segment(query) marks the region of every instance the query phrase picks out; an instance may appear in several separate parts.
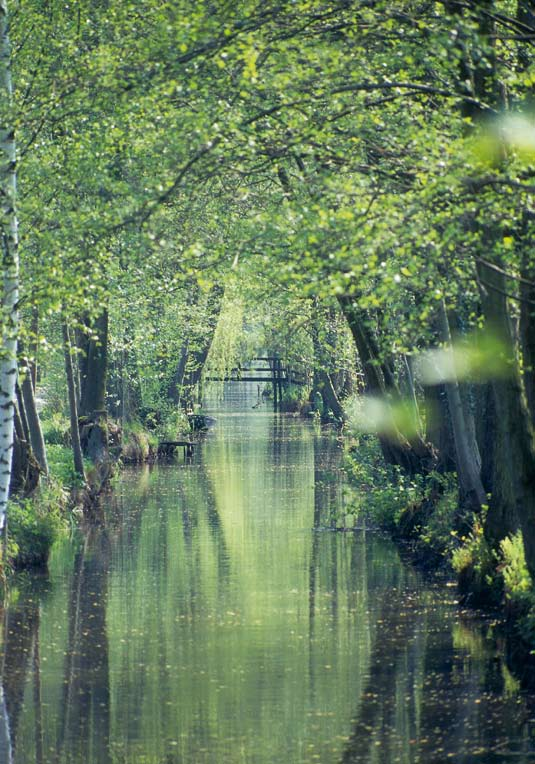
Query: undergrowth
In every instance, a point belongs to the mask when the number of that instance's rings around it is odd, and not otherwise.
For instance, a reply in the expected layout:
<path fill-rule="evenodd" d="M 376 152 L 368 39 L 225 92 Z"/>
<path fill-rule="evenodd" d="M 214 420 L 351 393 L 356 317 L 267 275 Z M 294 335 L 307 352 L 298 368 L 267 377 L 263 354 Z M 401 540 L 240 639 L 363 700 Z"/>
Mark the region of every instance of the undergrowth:
<path fill-rule="evenodd" d="M 80 476 L 75 472 L 72 449 L 68 447 L 57 444 L 47 444 L 47 457 L 51 481 L 55 481 L 66 487 L 81 487 L 82 483 Z M 84 457 L 84 463 L 86 474 L 90 471 L 93 466 L 92 461 Z"/>
<path fill-rule="evenodd" d="M 521 531 L 518 531 L 514 536 L 503 539 L 500 545 L 499 567 L 503 580 L 506 603 L 506 610 L 510 618 L 515 621 L 517 630 L 526 643 L 535 646 L 535 593 L 525 559 L 523 540 Z"/>
<path fill-rule="evenodd" d="M 8 540 L 6 554 L 6 563 L 12 567 L 26 567 L 46 564 L 51 547 L 57 538 L 69 528 L 67 511 L 68 493 L 55 479 L 48 479 L 30 497 L 10 499 L 8 506 Z"/>
<path fill-rule="evenodd" d="M 158 436 L 156 432 L 148 431 L 140 421 L 129 421 L 123 426 L 122 441 L 122 448 L 121 457 L 124 462 L 129 463 L 137 463 L 146 461 L 152 454 L 156 452 L 158 444 Z"/>
<path fill-rule="evenodd" d="M 480 514 L 462 517 L 463 533 L 456 529 L 459 525 L 457 478 L 455 473 L 445 474 L 432 473 L 410 477 L 385 463 L 377 439 L 369 435 L 359 437 L 351 445 L 346 455 L 345 469 L 356 496 L 349 510 L 357 517 L 365 516 L 380 527 L 394 534 L 410 538 L 419 557 L 425 556 L 431 564 L 447 566 L 457 575 L 460 592 L 465 601 L 476 606 L 502 606 L 508 618 L 524 642 L 535 647 L 535 593 L 531 577 L 526 564 L 521 531 L 502 540 L 497 551 L 491 547 L 484 533 L 486 506 Z"/>
<path fill-rule="evenodd" d="M 425 475 L 407 475 L 398 467 L 386 464 L 376 437 L 371 435 L 360 435 L 351 445 L 347 454 L 345 469 L 356 492 L 356 497 L 350 509 L 353 514 L 366 517 L 374 524 L 395 535 L 412 541 L 419 557 L 427 557 L 430 563 L 438 564 L 445 562 L 449 563 L 454 553 L 463 543 L 454 530 L 458 502 L 457 481 L 454 473 L 444 474 L 433 471 Z"/>

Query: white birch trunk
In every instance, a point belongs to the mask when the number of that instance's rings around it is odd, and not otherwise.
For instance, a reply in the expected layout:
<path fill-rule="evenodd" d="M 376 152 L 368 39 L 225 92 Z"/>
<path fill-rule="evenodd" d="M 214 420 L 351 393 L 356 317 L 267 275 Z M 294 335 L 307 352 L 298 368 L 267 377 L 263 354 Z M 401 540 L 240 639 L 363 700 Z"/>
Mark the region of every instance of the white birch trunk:
<path fill-rule="evenodd" d="M 0 352 L 0 533 L 4 533 L 11 469 L 13 446 L 15 387 L 17 372 L 17 354 L 19 283 L 18 242 L 18 224 L 16 212 L 16 152 L 12 108 L 11 54 L 9 37 L 7 0 L 0 0 L 0 244 L 2 292 L 0 310 L 2 345 Z"/>

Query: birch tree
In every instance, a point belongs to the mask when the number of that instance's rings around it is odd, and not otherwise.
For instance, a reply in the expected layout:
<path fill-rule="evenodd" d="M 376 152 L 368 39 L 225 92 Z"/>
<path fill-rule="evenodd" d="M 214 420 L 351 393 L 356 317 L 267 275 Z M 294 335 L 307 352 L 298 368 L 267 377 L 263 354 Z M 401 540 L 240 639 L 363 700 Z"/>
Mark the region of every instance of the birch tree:
<path fill-rule="evenodd" d="M 2 292 L 1 303 L 1 317 L 2 347 L 0 353 L 0 532 L 4 533 L 12 460 L 15 398 L 15 386 L 17 374 L 17 352 L 19 281 L 18 242 L 16 204 L 16 149 L 12 111 L 11 55 L 8 24 L 8 10 L 6 0 L 0 0 L 0 219 Z"/>

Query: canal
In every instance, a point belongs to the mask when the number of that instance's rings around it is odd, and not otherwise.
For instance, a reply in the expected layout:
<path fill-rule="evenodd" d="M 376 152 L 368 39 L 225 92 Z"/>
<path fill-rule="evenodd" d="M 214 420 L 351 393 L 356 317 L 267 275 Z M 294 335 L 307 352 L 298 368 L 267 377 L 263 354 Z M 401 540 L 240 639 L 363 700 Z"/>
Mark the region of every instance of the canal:
<path fill-rule="evenodd" d="M 0 740 L 5 760 L 23 764 L 320 764 L 535 761 L 535 698 L 522 692 L 506 666 L 490 620 L 459 610 L 454 587 L 428 580 L 401 559 L 395 546 L 380 533 L 361 527 L 350 532 L 332 531 L 333 519 L 342 517 L 347 491 L 341 466 L 341 445 L 333 432 L 292 417 L 271 413 L 265 404 L 219 410 L 216 423 L 190 461 L 124 470 L 106 504 L 107 526 L 64 541 L 54 549 L 48 577 L 23 575 L 5 617 L 2 646 L 4 711 L 1 737 L 9 731 L 11 754 Z"/>

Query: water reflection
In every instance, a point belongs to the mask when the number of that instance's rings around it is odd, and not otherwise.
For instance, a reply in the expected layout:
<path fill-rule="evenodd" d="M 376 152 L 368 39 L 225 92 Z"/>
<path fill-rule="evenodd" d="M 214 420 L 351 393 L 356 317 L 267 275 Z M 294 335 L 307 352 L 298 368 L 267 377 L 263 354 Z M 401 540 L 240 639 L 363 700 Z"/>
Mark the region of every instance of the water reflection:
<path fill-rule="evenodd" d="M 379 761 L 394 762 L 442 761 L 469 762 L 501 762 L 508 760 L 532 761 L 535 753 L 532 726 L 534 698 L 521 695 L 496 650 L 495 644 L 484 635 L 485 627 L 472 621 L 464 622 L 455 611 L 440 606 L 441 591 L 437 590 L 420 597 L 402 587 L 393 587 L 383 599 L 367 675 L 368 680 L 360 698 L 351 736 L 341 759 L 344 764 Z"/>
<path fill-rule="evenodd" d="M 68 640 L 65 655 L 62 700 L 59 711 L 56 761 L 61 762 L 82 761 L 86 752 L 91 751 L 94 760 L 102 764 L 107 764 L 110 760 L 109 750 L 110 738 L 110 695 L 109 650 L 106 619 L 107 615 L 107 588 L 110 559 L 110 545 L 106 529 L 98 526 L 86 531 L 84 541 L 75 557 L 68 608 Z"/>
<path fill-rule="evenodd" d="M 398 762 L 468 762 L 533 761 L 532 697 L 523 695 L 507 671 L 489 626 L 460 615 L 449 589 L 424 584 L 417 573 L 401 563 L 395 548 L 386 539 L 365 531 L 340 533 L 333 530 L 343 512 L 343 481 L 340 466 L 341 449 L 335 435 L 290 418 L 256 411 L 252 414 L 223 415 L 191 463 L 126 471 L 107 508 L 108 527 L 91 529 L 77 545 L 65 544 L 55 551 L 47 590 L 30 579 L 5 617 L 0 725 L 0 762 L 51 764 L 234 764 Z"/>

